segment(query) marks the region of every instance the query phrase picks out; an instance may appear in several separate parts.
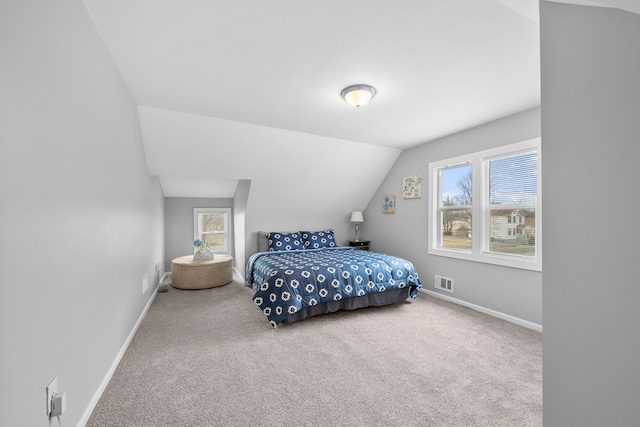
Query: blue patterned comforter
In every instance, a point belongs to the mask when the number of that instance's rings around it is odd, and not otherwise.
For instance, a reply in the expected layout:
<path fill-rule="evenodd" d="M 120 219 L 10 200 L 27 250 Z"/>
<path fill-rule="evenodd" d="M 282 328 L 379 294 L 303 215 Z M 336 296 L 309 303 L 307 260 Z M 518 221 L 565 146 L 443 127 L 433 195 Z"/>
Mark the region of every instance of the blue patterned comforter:
<path fill-rule="evenodd" d="M 324 248 L 323 249 L 269 252 L 259 252 L 249 258 L 246 269 L 246 280 L 252 285 L 255 292 L 253 300 L 268 318 L 270 323 L 274 327 L 288 316 L 303 308 L 321 303 L 393 289 L 410 287 L 410 295 L 413 299 L 421 286 L 421 282 L 412 263 L 402 258 L 348 247 Z"/>

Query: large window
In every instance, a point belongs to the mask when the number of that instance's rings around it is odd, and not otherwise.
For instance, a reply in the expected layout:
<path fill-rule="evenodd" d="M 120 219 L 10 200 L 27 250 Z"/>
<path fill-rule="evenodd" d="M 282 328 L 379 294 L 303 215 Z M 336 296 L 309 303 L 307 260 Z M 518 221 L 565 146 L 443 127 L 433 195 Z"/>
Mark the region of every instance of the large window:
<path fill-rule="evenodd" d="M 430 184 L 429 189 L 430 210 L 428 219 L 430 236 L 429 253 L 444 256 L 526 269 L 541 270 L 540 239 L 541 234 L 540 140 L 536 139 L 468 155 L 431 163 L 429 167 Z"/>
<path fill-rule="evenodd" d="M 230 231 L 229 224 L 229 219 L 231 214 L 231 210 L 227 208 L 194 208 L 194 239 L 201 239 L 211 251 L 219 253 L 229 253 L 229 235 Z"/>

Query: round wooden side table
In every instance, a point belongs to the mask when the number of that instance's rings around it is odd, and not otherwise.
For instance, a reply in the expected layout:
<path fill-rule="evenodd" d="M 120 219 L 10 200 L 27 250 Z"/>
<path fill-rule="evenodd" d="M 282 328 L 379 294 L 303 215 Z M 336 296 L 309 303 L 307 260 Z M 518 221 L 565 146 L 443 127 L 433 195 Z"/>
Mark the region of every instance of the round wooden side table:
<path fill-rule="evenodd" d="M 213 259 L 207 260 L 193 260 L 193 256 L 189 255 L 176 258 L 172 260 L 171 277 L 171 284 L 174 288 L 183 289 L 205 289 L 225 285 L 233 281 L 232 263 L 232 257 L 227 255 L 215 254 Z"/>

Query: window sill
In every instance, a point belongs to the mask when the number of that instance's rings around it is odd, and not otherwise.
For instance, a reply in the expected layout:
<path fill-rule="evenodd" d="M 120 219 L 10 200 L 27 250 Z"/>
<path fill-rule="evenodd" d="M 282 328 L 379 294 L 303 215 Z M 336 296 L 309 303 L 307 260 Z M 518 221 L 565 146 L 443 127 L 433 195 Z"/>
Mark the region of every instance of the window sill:
<path fill-rule="evenodd" d="M 490 253 L 484 253 L 481 255 L 474 254 L 470 252 L 465 252 L 454 250 L 429 248 L 428 254 L 438 256 L 493 265 L 512 268 L 542 272 L 542 267 L 540 259 L 533 259 L 517 256 L 506 256 Z"/>

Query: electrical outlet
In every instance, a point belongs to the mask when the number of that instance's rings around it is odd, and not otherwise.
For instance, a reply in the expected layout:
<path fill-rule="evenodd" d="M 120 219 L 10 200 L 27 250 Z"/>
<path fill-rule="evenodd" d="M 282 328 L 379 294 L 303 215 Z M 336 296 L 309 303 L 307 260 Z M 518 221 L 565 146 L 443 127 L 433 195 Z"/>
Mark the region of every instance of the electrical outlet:
<path fill-rule="evenodd" d="M 163 264 L 162 262 L 158 262 L 155 267 L 156 277 L 156 279 L 159 285 L 161 283 L 163 274 L 164 274 L 164 269 Z"/>
<path fill-rule="evenodd" d="M 57 417 L 61 416 L 64 412 L 66 408 L 66 392 L 56 393 L 55 392 L 52 400 L 51 417 L 55 416 Z"/>
<path fill-rule="evenodd" d="M 148 289 L 149 283 L 149 278 L 147 273 L 142 279 L 142 294 L 144 295 Z"/>
<path fill-rule="evenodd" d="M 55 393 L 57 393 L 57 389 L 58 385 L 57 381 L 57 377 L 54 377 L 46 388 L 46 415 L 50 415 L 52 411 L 52 400 Z"/>

